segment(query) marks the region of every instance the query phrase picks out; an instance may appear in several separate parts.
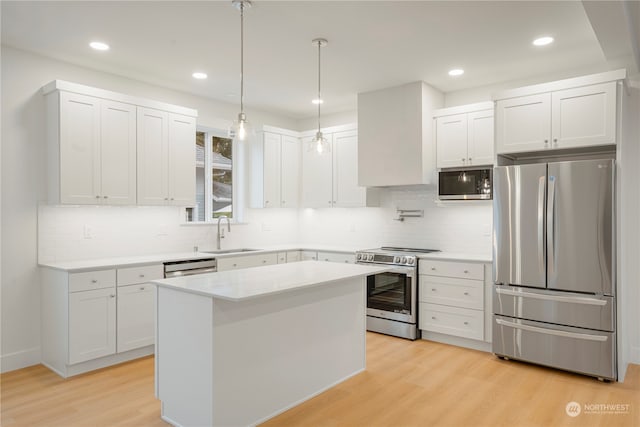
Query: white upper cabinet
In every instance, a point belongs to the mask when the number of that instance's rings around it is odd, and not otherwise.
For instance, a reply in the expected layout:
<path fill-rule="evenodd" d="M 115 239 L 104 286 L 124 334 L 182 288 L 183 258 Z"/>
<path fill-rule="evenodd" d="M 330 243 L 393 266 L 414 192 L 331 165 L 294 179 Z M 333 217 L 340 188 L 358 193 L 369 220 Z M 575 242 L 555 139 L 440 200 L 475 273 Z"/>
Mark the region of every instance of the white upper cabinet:
<path fill-rule="evenodd" d="M 333 151 L 319 155 L 315 150 L 309 150 L 308 146 L 313 138 L 312 136 L 302 137 L 302 206 L 310 208 L 324 208 L 333 206 Z M 324 134 L 326 138 L 331 138 L 331 135 Z"/>
<path fill-rule="evenodd" d="M 194 118 L 153 109 L 139 107 L 137 112 L 138 118 L 137 136 L 138 166 L 138 204 L 145 205 L 162 205 L 189 206 L 195 204 L 195 140 L 196 126 Z"/>
<path fill-rule="evenodd" d="M 366 205 L 366 188 L 358 186 L 358 135 L 356 130 L 332 133 L 333 181 L 332 202 L 334 207 L 357 207 Z"/>
<path fill-rule="evenodd" d="M 437 168 L 443 168 L 488 165 L 493 164 L 494 152 L 494 137 L 493 102 L 488 102 L 481 103 L 436 110 L 434 113 L 436 132 Z"/>
<path fill-rule="evenodd" d="M 617 118 L 616 114 L 617 102 L 617 81 L 626 77 L 624 69 L 599 74 L 506 91 L 495 95 L 496 102 L 496 146 L 498 154 L 502 154 L 609 145 L 615 145 L 617 141 L 616 136 Z"/>
<path fill-rule="evenodd" d="M 48 171 L 49 199 L 52 203 L 72 204 L 149 205 L 168 205 L 187 206 L 195 204 L 195 110 L 148 100 L 67 82 L 56 80 L 43 87 L 42 91 L 46 98 L 47 110 Z"/>
<path fill-rule="evenodd" d="M 439 117 L 436 120 L 437 164 L 437 167 L 441 168 L 461 166 L 465 166 L 467 162 L 467 114 L 460 114 L 451 116 Z"/>
<path fill-rule="evenodd" d="M 468 136 L 467 142 L 469 165 L 492 165 L 494 161 L 494 109 L 486 110 L 469 113 L 467 116 Z"/>
<path fill-rule="evenodd" d="M 48 107 L 48 133 L 49 147 L 48 158 L 50 174 L 49 187 L 51 201 L 55 203 L 74 204 L 136 204 L 136 138 L 135 133 L 136 125 L 135 106 L 118 102 L 104 100 L 90 96 L 67 92 L 57 92 L 47 99 Z"/>
<path fill-rule="evenodd" d="M 300 138 L 271 132 L 264 132 L 263 151 L 263 168 L 262 183 L 256 182 L 257 192 L 262 187 L 262 199 L 253 204 L 257 207 L 294 208 L 299 205 L 300 173 Z"/>
<path fill-rule="evenodd" d="M 173 113 L 169 113 L 169 126 L 168 131 L 169 135 L 168 146 L 169 150 L 168 167 L 168 190 L 169 204 L 176 206 L 192 206 L 195 204 L 196 180 L 196 171 L 195 167 L 196 157 L 196 146 L 195 142 L 196 132 L 196 122 L 195 118 Z"/>
<path fill-rule="evenodd" d="M 426 184 L 435 183 L 435 144 L 432 118 L 434 110 L 443 106 L 444 98 L 442 93 L 422 82 L 414 82 L 405 85 L 358 94 L 358 183 L 363 186 L 384 186 Z"/>
<path fill-rule="evenodd" d="M 331 148 L 330 152 L 320 155 L 314 150 L 309 150 L 308 147 L 313 137 L 309 136 L 303 137 L 302 174 L 302 206 L 313 208 L 336 207 L 354 207 L 377 206 L 379 202 L 377 191 L 373 189 L 369 189 L 358 185 L 358 133 L 356 129 L 342 130 L 337 130 L 333 132 L 324 132 L 324 136 L 328 139 Z"/>

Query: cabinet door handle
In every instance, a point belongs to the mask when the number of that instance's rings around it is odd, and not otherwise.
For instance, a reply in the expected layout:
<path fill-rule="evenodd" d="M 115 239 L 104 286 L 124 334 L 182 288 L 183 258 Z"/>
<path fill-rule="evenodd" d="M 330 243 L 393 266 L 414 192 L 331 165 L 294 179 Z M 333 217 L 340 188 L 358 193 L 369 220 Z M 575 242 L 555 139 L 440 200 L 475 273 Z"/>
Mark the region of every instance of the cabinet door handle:
<path fill-rule="evenodd" d="M 467 160 L 464 158 L 461 159 L 463 163 L 464 162 Z"/>
<path fill-rule="evenodd" d="M 466 320 L 464 323 L 464 325 L 468 325 L 469 324 Z"/>
<path fill-rule="evenodd" d="M 331 202 L 333 201 L 328 201 L 329 204 L 333 203 Z"/>
<path fill-rule="evenodd" d="M 98 195 L 95 196 L 97 200 L 98 199 L 101 197 Z"/>
<path fill-rule="evenodd" d="M 434 271 L 437 269 L 435 267 L 431 267 L 431 270 Z"/>
<path fill-rule="evenodd" d="M 467 274 L 470 272 L 468 270 L 464 270 L 464 273 Z"/>
<path fill-rule="evenodd" d="M 144 278 L 146 276 L 144 274 L 140 274 L 139 276 L 140 278 Z"/>
<path fill-rule="evenodd" d="M 436 317 L 434 316 L 430 317 L 433 319 L 431 320 L 436 320 Z"/>
<path fill-rule="evenodd" d="M 269 201 L 267 200 L 265 200 L 265 204 L 269 204 Z"/>
<path fill-rule="evenodd" d="M 267 262 L 266 260 L 262 260 L 262 262 L 263 264 Z"/>
<path fill-rule="evenodd" d="M 468 161 L 471 162 L 472 160 L 472 158 L 468 158 Z"/>
<path fill-rule="evenodd" d="M 175 199 L 173 197 L 169 199 L 172 201 Z"/>
<path fill-rule="evenodd" d="M 116 295 L 115 294 L 111 294 L 110 297 L 111 298 L 115 298 Z"/>
<path fill-rule="evenodd" d="M 234 267 L 235 267 L 238 265 L 236 264 L 231 265 Z"/>
<path fill-rule="evenodd" d="M 139 288 L 140 291 L 144 291 L 145 289 L 145 287 L 143 286 Z"/>
<path fill-rule="evenodd" d="M 167 201 L 168 199 L 169 198 L 165 197 L 164 200 Z"/>
<path fill-rule="evenodd" d="M 103 196 L 104 199 L 107 199 L 109 197 L 107 196 Z"/>
<path fill-rule="evenodd" d="M 468 292 L 464 292 L 464 295 L 467 296 L 470 294 Z"/>
<path fill-rule="evenodd" d="M 544 142 L 544 144 L 548 144 L 549 143 L 548 139 L 545 139 Z"/>
<path fill-rule="evenodd" d="M 556 138 L 554 138 L 553 141 L 555 143 L 557 143 L 558 139 Z"/>
<path fill-rule="evenodd" d="M 436 288 L 432 288 L 432 290 L 431 288 L 432 292 L 436 292 Z"/>
<path fill-rule="evenodd" d="M 92 278 L 91 283 L 95 284 L 99 282 L 95 279 L 93 279 Z"/>

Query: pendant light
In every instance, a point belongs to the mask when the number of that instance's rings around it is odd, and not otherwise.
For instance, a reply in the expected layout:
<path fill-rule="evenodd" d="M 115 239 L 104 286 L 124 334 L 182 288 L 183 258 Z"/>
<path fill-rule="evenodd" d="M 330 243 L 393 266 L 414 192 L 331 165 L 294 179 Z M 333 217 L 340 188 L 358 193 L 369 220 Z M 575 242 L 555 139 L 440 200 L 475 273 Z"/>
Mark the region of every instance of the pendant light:
<path fill-rule="evenodd" d="M 244 112 L 244 10 L 253 6 L 250 0 L 233 0 L 231 4 L 240 11 L 240 60 L 240 112 L 229 133 L 230 137 L 243 141 L 247 140 L 253 132 L 253 130 L 246 118 L 246 114 Z"/>
<path fill-rule="evenodd" d="M 313 102 L 317 102 L 318 110 L 318 129 L 315 136 L 308 147 L 310 151 L 314 151 L 319 155 L 325 154 L 330 152 L 330 145 L 327 139 L 323 135 L 320 122 L 321 110 L 321 105 L 323 101 L 321 97 L 321 48 L 328 44 L 327 40 L 322 38 L 317 38 L 312 40 L 312 44 L 318 48 L 318 94 L 317 99 Z"/>

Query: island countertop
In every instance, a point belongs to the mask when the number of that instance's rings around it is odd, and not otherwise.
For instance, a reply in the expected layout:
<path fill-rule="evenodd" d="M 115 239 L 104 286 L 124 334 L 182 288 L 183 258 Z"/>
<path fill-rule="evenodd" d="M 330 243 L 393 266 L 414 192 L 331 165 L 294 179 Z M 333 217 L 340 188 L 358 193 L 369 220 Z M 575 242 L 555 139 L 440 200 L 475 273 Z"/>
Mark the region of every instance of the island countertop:
<path fill-rule="evenodd" d="M 175 289 L 190 293 L 232 301 L 241 301 L 295 290 L 324 284 L 341 280 L 366 276 L 386 271 L 390 268 L 383 266 L 374 266 L 312 261 L 297 262 L 242 269 L 151 281 L 156 285 Z"/>

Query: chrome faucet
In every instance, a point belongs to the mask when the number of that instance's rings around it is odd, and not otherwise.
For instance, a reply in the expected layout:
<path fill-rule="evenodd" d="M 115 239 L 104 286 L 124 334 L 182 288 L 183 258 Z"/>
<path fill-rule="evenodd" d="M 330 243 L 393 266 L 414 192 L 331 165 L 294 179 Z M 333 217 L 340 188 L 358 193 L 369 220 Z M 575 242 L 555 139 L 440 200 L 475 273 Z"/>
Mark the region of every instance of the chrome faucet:
<path fill-rule="evenodd" d="M 224 229 L 221 230 L 220 225 L 222 219 L 225 218 L 227 221 L 228 229 L 229 233 L 231 230 L 229 217 L 224 215 L 219 217 L 218 216 L 217 227 L 217 250 L 221 250 L 221 239 L 225 237 L 224 234 Z"/>

